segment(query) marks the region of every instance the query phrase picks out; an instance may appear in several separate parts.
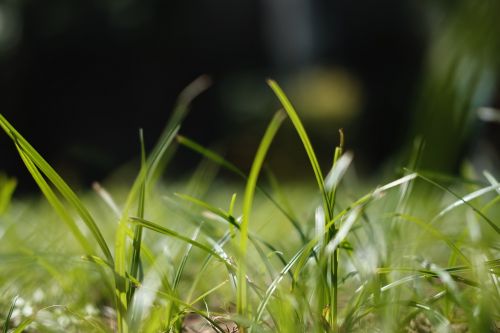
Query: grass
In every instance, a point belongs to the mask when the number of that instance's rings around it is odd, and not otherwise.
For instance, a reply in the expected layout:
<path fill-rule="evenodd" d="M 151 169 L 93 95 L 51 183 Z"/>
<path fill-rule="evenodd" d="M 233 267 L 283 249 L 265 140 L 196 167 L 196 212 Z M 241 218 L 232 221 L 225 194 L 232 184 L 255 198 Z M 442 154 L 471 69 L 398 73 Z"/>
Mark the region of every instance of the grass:
<path fill-rule="evenodd" d="M 191 100 L 209 86 L 208 78 L 201 77 L 183 91 L 171 119 L 155 147 L 148 155 L 140 132 L 141 162 L 138 174 L 127 192 L 95 184 L 93 192 L 77 194 L 5 118 L 0 115 L 0 125 L 16 147 L 21 158 L 46 199 L 32 202 L 11 200 L 16 181 L 0 177 L 0 291 L 0 310 L 4 332 L 112 332 L 258 332 L 498 332 L 500 323 L 500 244 L 499 240 L 500 186 L 492 172 L 469 176 L 474 179 L 446 179 L 417 170 L 420 150 L 416 149 L 407 167 L 392 179 L 371 189 L 357 186 L 350 167 L 354 160 L 352 152 L 345 151 L 342 130 L 329 172 L 324 174 L 298 113 L 275 81 L 267 81 L 284 108 L 275 114 L 263 136 L 248 174 L 216 152 L 178 134 Z M 310 181 L 316 180 L 316 189 L 309 183 L 280 185 L 279 170 L 272 172 L 264 167 L 265 157 L 273 152 L 273 140 L 286 116 L 292 122 L 311 164 Z M 190 181 L 165 184 L 159 181 L 175 145 L 195 151 L 204 159 Z M 226 169 L 243 179 L 240 183 L 229 184 L 215 177 L 218 168 Z"/>

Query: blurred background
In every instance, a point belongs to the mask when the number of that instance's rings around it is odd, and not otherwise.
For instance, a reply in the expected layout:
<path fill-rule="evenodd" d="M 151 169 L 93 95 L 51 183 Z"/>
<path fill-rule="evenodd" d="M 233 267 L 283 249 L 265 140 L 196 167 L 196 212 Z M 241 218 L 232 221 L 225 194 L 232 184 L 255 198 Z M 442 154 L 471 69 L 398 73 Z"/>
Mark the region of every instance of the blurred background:
<path fill-rule="evenodd" d="M 94 180 L 102 181 L 119 167 L 136 158 L 139 152 L 138 129 L 144 127 L 147 146 L 152 147 L 167 120 L 178 93 L 198 75 L 207 74 L 213 79 L 213 86 L 197 99 L 181 130 L 182 134 L 224 152 L 228 159 L 247 170 L 266 125 L 279 105 L 264 80 L 271 76 L 279 81 L 302 117 L 326 169 L 331 161 L 334 147 L 338 141 L 338 128 L 344 128 L 347 148 L 355 152 L 356 168 L 360 174 L 372 176 L 388 165 L 404 165 L 416 137 L 426 144 L 419 168 L 441 172 L 456 172 L 465 157 L 481 168 L 497 171 L 500 138 L 499 115 L 500 99 L 498 86 L 500 53 L 500 0 L 411 1 L 389 0 L 211 0 L 53 0 L 39 1 L 1 0 L 0 7 L 0 111 L 71 183 L 86 187 Z M 285 124 L 273 148 L 271 160 L 280 171 L 280 177 L 299 178 L 308 165 L 301 145 L 290 124 Z M 0 134 L 0 169 L 20 180 L 20 191 L 29 192 L 34 186 L 8 138 Z M 174 159 L 173 174 L 189 174 L 198 157 L 181 150 Z"/>

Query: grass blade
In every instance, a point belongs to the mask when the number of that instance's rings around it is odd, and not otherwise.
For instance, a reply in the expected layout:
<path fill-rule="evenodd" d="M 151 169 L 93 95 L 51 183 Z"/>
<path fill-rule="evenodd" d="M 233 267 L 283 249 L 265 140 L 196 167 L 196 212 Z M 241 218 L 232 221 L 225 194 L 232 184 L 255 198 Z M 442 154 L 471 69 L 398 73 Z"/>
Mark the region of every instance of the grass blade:
<path fill-rule="evenodd" d="M 180 235 L 180 234 L 174 231 L 147 220 L 141 218 L 135 217 L 131 217 L 129 220 L 134 223 L 142 226 L 153 231 L 166 235 L 170 236 L 190 244 L 212 255 L 227 264 L 227 260 L 226 260 L 219 255 L 213 250 L 209 247 L 194 240 L 188 237 Z"/>
<path fill-rule="evenodd" d="M 130 269 L 130 275 L 136 279 L 140 281 L 139 274 L 139 267 L 141 263 L 141 254 L 142 232 L 142 226 L 137 225 L 134 230 L 133 244 L 131 264 Z M 137 216 L 140 218 L 144 218 L 145 205 L 146 195 L 146 184 L 144 179 L 140 186 L 137 211 Z M 139 135 L 140 139 L 141 153 L 141 169 L 146 168 L 146 156 L 143 132 L 141 129 Z M 132 300 L 135 289 L 132 285 L 128 284 L 127 298 L 128 304 Z"/>
<path fill-rule="evenodd" d="M 10 308 L 4 323 L 3 329 L 3 333 L 7 333 L 9 328 L 9 325 L 12 315 L 14 309 L 18 298 L 16 295 L 12 301 Z"/>
<path fill-rule="evenodd" d="M 50 165 L 29 143 L 20 133 L 16 131 L 14 127 L 0 114 L 0 126 L 15 143 L 24 154 L 25 158 L 29 159 L 33 165 L 45 175 L 56 188 L 68 203 L 75 209 L 91 232 L 100 247 L 106 258 L 109 262 L 113 262 L 113 258 L 106 242 L 94 219 L 78 197 Z"/>
<path fill-rule="evenodd" d="M 52 190 L 49 184 L 45 180 L 33 162 L 25 153 L 16 142 L 16 145 L 18 152 L 26 167 L 47 200 L 61 219 L 68 227 L 73 235 L 80 244 L 84 250 L 89 255 L 93 253 L 92 247 L 86 238 L 79 229 L 76 223 L 57 196 Z"/>
<path fill-rule="evenodd" d="M 314 172 L 315 177 L 321 194 L 322 193 L 325 212 L 328 212 L 328 205 L 329 199 L 325 187 L 323 174 L 311 143 L 306 131 L 297 113 L 289 100 L 281 88 L 276 81 L 269 79 L 266 81 L 280 101 L 292 122 L 300 138 L 305 149 Z M 327 215 L 328 220 L 332 220 L 332 216 Z"/>
<path fill-rule="evenodd" d="M 250 215 L 254 197 L 257 181 L 261 168 L 268 150 L 284 118 L 284 114 L 280 111 L 275 114 L 271 121 L 262 139 L 254 159 L 250 172 L 245 190 L 243 201 L 243 212 L 242 221 L 240 226 L 239 253 L 240 260 L 238 270 L 238 287 L 237 308 L 238 314 L 244 317 L 247 315 L 247 292 L 246 269 L 246 256 L 249 233 L 249 228 Z M 240 326 L 240 330 L 242 333 L 246 330 Z"/>
<path fill-rule="evenodd" d="M 115 270 L 117 275 L 123 278 L 127 275 L 127 261 L 126 257 L 127 249 L 127 244 L 126 239 L 129 220 L 129 213 L 134 202 L 140 194 L 143 183 L 147 187 L 154 183 L 161 173 L 162 162 L 168 149 L 173 141 L 179 130 L 181 121 L 185 118 L 189 110 L 189 105 L 195 97 L 208 88 L 211 82 L 209 78 L 205 76 L 201 76 L 195 80 L 182 91 L 178 99 L 172 115 L 146 162 L 146 167 L 142 167 L 132 186 L 127 198 L 122 214 L 116 234 L 115 245 Z M 116 289 L 116 301 L 118 309 L 117 316 L 118 328 L 119 332 L 123 333 L 128 332 L 127 324 L 125 319 L 128 305 L 127 298 L 127 284 L 117 284 Z M 126 281 L 124 278 L 119 281 Z"/>

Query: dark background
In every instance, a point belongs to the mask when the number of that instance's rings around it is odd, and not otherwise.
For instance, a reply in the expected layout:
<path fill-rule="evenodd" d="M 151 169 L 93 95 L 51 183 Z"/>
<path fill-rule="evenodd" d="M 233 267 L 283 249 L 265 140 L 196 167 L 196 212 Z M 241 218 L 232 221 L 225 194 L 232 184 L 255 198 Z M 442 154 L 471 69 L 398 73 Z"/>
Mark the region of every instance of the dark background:
<path fill-rule="evenodd" d="M 447 118 L 432 120 L 432 115 L 439 111 L 446 115 L 448 102 L 461 93 L 451 84 L 462 75 L 456 60 L 468 54 L 468 40 L 455 38 L 453 21 L 471 1 L 430 3 L 417 1 L 384 0 L 332 1 L 276 0 L 260 1 L 198 0 L 170 0 L 115 1 L 63 0 L 31 1 L 2 1 L 0 8 L 0 112 L 64 175 L 86 187 L 92 180 L 102 180 L 118 167 L 137 156 L 139 148 L 137 130 L 144 127 L 148 146 L 152 145 L 166 121 L 178 93 L 191 81 L 201 74 L 209 74 L 213 80 L 213 86 L 196 100 L 181 132 L 205 144 L 222 146 L 229 158 L 244 168 L 248 166 L 264 128 L 278 105 L 265 82 L 266 77 L 276 78 L 283 85 L 293 101 L 300 105 L 300 91 L 308 93 L 312 82 L 326 82 L 317 86 L 327 97 L 336 87 L 341 91 L 339 111 L 304 117 L 314 143 L 325 161 L 330 160 L 339 127 L 345 127 L 348 147 L 356 152 L 357 166 L 361 172 L 372 173 L 388 158 L 408 147 L 411 139 L 430 123 L 442 123 L 427 136 L 436 140 L 435 133 L 449 131 L 443 126 Z M 429 167 L 446 171 L 455 170 L 465 151 L 476 145 L 468 138 L 482 138 L 485 131 L 498 135 L 498 125 L 464 121 L 455 130 L 467 136 L 467 140 L 455 140 L 456 151 L 437 165 L 429 162 Z M 30 190 L 32 184 L 7 136 L 0 135 L 0 169 L 20 179 L 21 190 Z M 468 115 L 474 106 L 494 105 L 496 69 L 494 60 L 480 58 L 477 63 L 489 66 L 488 75 L 493 78 L 486 88 L 481 78 L 467 86 L 473 90 L 480 86 L 485 95 L 475 101 L 473 97 L 457 107 Z M 444 65 L 434 66 L 432 50 L 444 40 L 466 45 L 463 50 L 449 51 Z M 176 160 L 176 173 L 185 171 L 195 157 L 181 153 Z M 292 145 L 276 155 L 288 158 L 286 165 L 304 152 Z M 441 105 L 427 105 L 420 102 L 441 96 L 447 89 L 451 91 Z M 484 22 L 491 8 L 487 8 L 478 19 L 466 17 L 463 24 L 465 30 L 477 20 Z M 448 74 L 433 74 L 436 67 L 450 68 Z M 424 125 L 413 125 L 418 111 Z M 483 66 L 471 71 L 483 74 Z M 496 25 L 483 28 L 495 32 Z M 328 110 L 329 103 L 317 110 Z M 489 40 L 483 40 L 480 45 L 491 44 Z M 291 177 L 301 173 L 289 171 Z M 496 47 L 488 52 L 495 56 Z M 449 137 L 457 134 L 450 130 Z"/>

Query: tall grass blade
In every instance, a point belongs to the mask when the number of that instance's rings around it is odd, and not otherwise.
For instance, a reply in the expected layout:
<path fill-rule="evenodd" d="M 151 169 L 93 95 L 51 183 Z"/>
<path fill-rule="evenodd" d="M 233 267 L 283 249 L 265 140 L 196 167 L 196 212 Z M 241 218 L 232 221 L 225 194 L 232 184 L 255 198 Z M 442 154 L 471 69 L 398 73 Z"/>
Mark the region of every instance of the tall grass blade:
<path fill-rule="evenodd" d="M 325 212 L 328 212 L 328 205 L 329 199 L 325 187 L 323 174 L 311 143 L 306 131 L 298 115 L 293 106 L 277 82 L 268 78 L 267 83 L 274 92 L 280 101 L 292 122 L 300 138 L 308 156 L 310 162 L 321 194 L 322 194 L 323 198 Z M 327 215 L 328 220 L 331 220 L 332 216 Z"/>
<path fill-rule="evenodd" d="M 243 214 L 240 228 L 239 249 L 238 284 L 237 311 L 244 319 L 247 315 L 247 302 L 246 259 L 247 247 L 249 235 L 249 227 L 250 215 L 259 174 L 266 155 L 275 136 L 284 118 L 283 112 L 279 111 L 275 115 L 271 121 L 261 141 L 253 162 L 245 189 L 243 201 Z M 240 332 L 244 333 L 245 328 L 240 327 Z"/>
<path fill-rule="evenodd" d="M 127 198 L 122 214 L 116 234 L 115 245 L 115 270 L 118 276 L 125 277 L 127 270 L 127 225 L 129 222 L 129 213 L 133 204 L 141 192 L 141 189 L 144 183 L 146 188 L 156 180 L 161 173 L 160 167 L 167 151 L 173 141 L 179 130 L 181 121 L 185 118 L 189 110 L 189 106 L 194 98 L 208 88 L 211 82 L 209 78 L 205 76 L 201 76 L 194 81 L 181 92 L 178 99 L 172 115 L 155 146 L 146 161 L 146 166 L 142 167 L 132 186 Z M 127 293 L 128 289 L 127 284 L 116 284 L 116 301 L 118 309 L 117 315 L 118 329 L 120 333 L 125 333 L 129 331 L 125 320 L 128 306 L 128 300 Z"/>
<path fill-rule="evenodd" d="M 75 221 L 56 195 L 52 190 L 49 184 L 45 180 L 33 162 L 25 153 L 20 146 L 16 142 L 16 146 L 19 154 L 27 169 L 37 184 L 47 200 L 61 219 L 68 227 L 73 235 L 82 247 L 86 254 L 93 254 L 93 249 L 91 245 L 78 227 Z"/>
<path fill-rule="evenodd" d="M 134 228 L 133 246 L 132 251 L 132 256 L 130 268 L 130 275 L 140 281 L 139 274 L 139 267 L 141 263 L 141 254 L 142 232 L 142 226 L 138 225 Z M 140 186 L 137 211 L 137 216 L 140 218 L 144 218 L 145 205 L 146 195 L 146 185 L 144 179 Z M 146 168 L 146 156 L 143 132 L 141 129 L 139 135 L 140 139 L 141 153 L 141 169 Z M 129 284 L 128 288 L 127 297 L 127 302 L 130 303 L 132 299 L 134 294 L 135 288 Z"/>
<path fill-rule="evenodd" d="M 15 143 L 24 154 L 25 158 L 29 159 L 36 168 L 40 170 L 57 189 L 67 202 L 73 206 L 91 232 L 100 247 L 106 258 L 109 262 L 113 262 L 113 258 L 106 242 L 94 219 L 78 197 L 57 173 L 35 149 L 24 139 L 20 133 L 16 131 L 14 127 L 0 114 L 0 126 Z"/>

